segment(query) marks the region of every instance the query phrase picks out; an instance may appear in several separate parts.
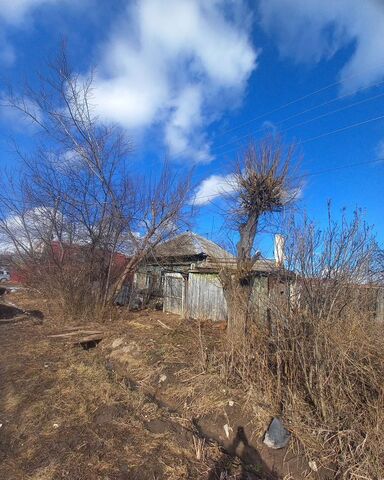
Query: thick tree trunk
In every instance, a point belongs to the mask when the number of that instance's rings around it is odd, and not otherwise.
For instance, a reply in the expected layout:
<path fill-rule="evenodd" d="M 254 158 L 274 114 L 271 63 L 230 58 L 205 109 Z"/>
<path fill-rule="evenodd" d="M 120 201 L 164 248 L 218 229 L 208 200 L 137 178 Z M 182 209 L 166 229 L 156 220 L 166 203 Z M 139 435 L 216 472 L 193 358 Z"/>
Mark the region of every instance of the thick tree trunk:
<path fill-rule="evenodd" d="M 257 230 L 259 215 L 257 212 L 250 215 L 247 219 L 247 221 L 241 224 L 239 229 L 240 237 L 239 241 L 237 245 L 237 256 L 240 263 L 251 260 L 252 254 L 252 250 Z"/>
<path fill-rule="evenodd" d="M 249 216 L 246 222 L 240 225 L 239 231 L 240 237 L 237 247 L 237 265 L 235 271 L 228 270 L 223 274 L 221 279 L 227 304 L 228 312 L 228 325 L 227 330 L 229 339 L 232 343 L 239 344 L 244 340 L 247 329 L 247 323 L 249 315 L 249 308 L 251 297 L 252 268 L 257 256 L 252 256 L 252 250 L 257 230 L 259 215 L 257 212 Z"/>
<path fill-rule="evenodd" d="M 247 325 L 249 314 L 249 306 L 251 295 L 251 286 L 249 283 L 249 278 L 244 278 L 242 274 L 240 276 L 238 271 L 226 271 L 221 277 L 225 299 L 226 297 L 228 316 L 228 323 L 227 328 L 228 340 L 234 345 L 240 345 L 244 340 L 247 330 Z"/>

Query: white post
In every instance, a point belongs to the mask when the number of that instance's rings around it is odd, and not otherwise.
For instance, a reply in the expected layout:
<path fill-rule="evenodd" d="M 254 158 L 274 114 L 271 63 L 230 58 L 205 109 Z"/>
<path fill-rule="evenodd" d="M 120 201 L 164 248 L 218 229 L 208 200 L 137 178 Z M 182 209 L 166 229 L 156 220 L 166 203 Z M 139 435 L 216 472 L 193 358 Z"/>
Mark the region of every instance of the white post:
<path fill-rule="evenodd" d="M 274 240 L 274 256 L 276 264 L 276 265 L 281 266 L 280 267 L 284 265 L 285 257 L 285 237 L 279 234 L 276 234 Z"/>

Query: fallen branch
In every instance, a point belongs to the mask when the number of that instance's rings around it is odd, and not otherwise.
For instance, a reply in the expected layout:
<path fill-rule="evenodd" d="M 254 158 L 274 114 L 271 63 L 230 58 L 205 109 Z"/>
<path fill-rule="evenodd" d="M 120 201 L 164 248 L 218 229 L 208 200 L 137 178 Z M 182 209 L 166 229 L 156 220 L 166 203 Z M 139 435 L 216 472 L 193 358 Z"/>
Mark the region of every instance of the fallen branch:
<path fill-rule="evenodd" d="M 172 330 L 172 328 L 168 326 L 158 319 L 157 318 L 157 322 L 164 328 L 169 329 L 167 330 Z"/>

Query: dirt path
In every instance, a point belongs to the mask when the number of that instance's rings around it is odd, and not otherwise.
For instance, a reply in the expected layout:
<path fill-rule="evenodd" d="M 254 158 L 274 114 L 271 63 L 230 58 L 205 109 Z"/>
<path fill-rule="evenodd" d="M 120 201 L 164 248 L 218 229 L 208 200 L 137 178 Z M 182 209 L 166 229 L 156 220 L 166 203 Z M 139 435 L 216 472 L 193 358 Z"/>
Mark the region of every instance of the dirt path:
<path fill-rule="evenodd" d="M 47 336 L 60 329 L 55 320 L 46 316 L 43 321 L 33 316 L 17 323 L 3 323 L 0 327 L 0 478 L 13 480 L 100 479 L 106 480 L 145 479 L 248 479 L 265 478 L 258 468 L 250 469 L 234 458 L 222 453 L 216 445 L 207 443 L 194 433 L 191 423 L 159 405 L 139 389 L 134 388 L 115 374 L 103 359 L 99 347 L 87 351 L 82 348 L 51 339 Z M 23 308 L 31 307 L 24 299 Z"/>

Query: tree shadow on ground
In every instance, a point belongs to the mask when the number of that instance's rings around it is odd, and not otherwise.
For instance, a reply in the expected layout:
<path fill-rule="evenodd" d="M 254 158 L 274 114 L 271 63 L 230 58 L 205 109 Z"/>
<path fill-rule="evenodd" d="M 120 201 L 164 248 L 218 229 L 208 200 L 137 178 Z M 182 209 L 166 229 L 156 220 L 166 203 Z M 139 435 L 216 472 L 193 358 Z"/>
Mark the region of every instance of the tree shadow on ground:
<path fill-rule="evenodd" d="M 235 437 L 230 447 L 223 451 L 222 455 L 216 463 L 209 473 L 207 480 L 224 480 L 228 479 L 245 480 L 277 480 L 278 478 L 267 466 L 256 449 L 250 445 L 247 438 L 243 427 L 239 426 Z"/>

